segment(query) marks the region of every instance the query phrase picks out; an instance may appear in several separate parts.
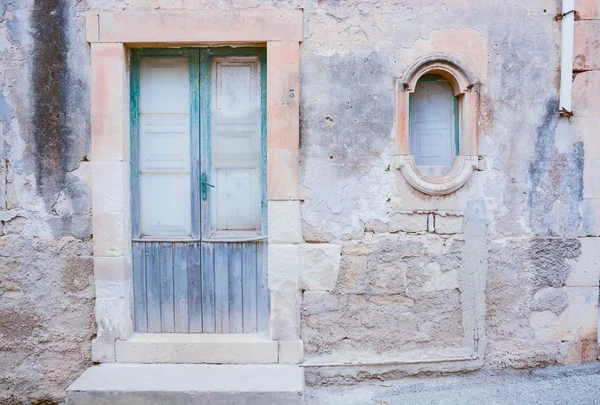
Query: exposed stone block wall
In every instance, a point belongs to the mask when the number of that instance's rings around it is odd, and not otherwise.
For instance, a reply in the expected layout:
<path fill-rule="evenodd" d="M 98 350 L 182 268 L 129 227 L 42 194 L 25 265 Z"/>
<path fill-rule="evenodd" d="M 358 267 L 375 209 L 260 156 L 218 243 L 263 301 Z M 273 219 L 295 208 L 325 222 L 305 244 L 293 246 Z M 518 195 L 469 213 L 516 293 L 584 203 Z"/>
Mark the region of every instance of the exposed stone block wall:
<path fill-rule="evenodd" d="M 91 342 L 97 333 L 121 326 L 95 323 L 94 312 L 128 311 L 110 280 L 94 280 L 92 273 L 90 119 L 104 119 L 116 128 L 126 124 L 90 114 L 89 90 L 92 83 L 83 14 L 89 9 L 118 10 L 304 8 L 305 38 L 300 47 L 301 144 L 278 146 L 294 159 L 300 153 L 300 190 L 292 189 L 303 201 L 275 201 L 268 209 L 289 212 L 289 223 L 270 224 L 270 266 L 280 266 L 281 277 L 271 279 L 275 311 L 270 321 L 296 333 L 281 337 L 283 362 L 343 361 L 405 357 L 417 352 L 437 357 L 482 355 L 473 361 L 457 362 L 449 371 L 486 367 L 531 367 L 588 361 L 596 357 L 600 216 L 600 146 L 597 129 L 600 123 L 600 63 L 597 43 L 600 6 L 597 0 L 577 0 L 574 115 L 571 121 L 557 118 L 561 24 L 552 20 L 560 8 L 560 0 L 447 2 L 442 0 L 420 1 L 98 0 L 0 0 L 0 222 L 0 358 L 0 404 L 59 403 L 67 385 L 91 363 Z M 419 56 L 443 52 L 463 62 L 480 82 L 479 168 L 464 187 L 446 197 L 430 197 L 413 190 L 393 166 L 395 105 L 394 80 Z M 310 383 L 351 381 L 383 373 L 392 376 L 424 371 L 421 366 L 386 368 L 335 368 L 311 373 Z M 127 268 L 128 252 L 113 256 L 109 246 L 94 246 L 94 265 Z M 127 202 L 102 200 L 110 214 Z M 99 335 L 97 350 L 111 352 Z M 127 159 L 114 156 L 106 149 L 106 162 Z M 475 216 L 468 207 L 481 207 Z"/>

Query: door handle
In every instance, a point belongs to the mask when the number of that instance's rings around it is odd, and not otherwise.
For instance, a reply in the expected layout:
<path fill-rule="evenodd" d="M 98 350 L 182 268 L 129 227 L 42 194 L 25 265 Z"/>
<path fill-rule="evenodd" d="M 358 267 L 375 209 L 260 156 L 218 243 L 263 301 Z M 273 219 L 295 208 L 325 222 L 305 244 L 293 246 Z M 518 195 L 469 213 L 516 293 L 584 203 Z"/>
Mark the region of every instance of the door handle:
<path fill-rule="evenodd" d="M 202 173 L 201 178 L 201 189 L 202 199 L 205 200 L 207 199 L 207 185 L 208 187 L 212 187 L 214 188 L 215 186 L 207 182 L 207 178 L 205 173 Z"/>

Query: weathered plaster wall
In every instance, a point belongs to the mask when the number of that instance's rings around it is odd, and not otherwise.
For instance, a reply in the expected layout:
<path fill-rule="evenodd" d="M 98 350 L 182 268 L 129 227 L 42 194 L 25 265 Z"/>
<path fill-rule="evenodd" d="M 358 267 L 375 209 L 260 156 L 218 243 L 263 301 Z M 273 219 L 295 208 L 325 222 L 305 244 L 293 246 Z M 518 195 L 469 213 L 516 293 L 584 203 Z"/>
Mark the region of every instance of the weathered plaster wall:
<path fill-rule="evenodd" d="M 85 5 L 72 1 L 46 0 L 42 1 L 2 0 L 0 6 L 0 304 L 0 404 L 51 404 L 61 400 L 66 386 L 90 364 L 90 342 L 96 330 L 93 316 L 94 302 L 91 250 L 91 199 L 89 193 L 90 165 L 86 157 L 89 153 L 89 127 L 88 55 L 80 13 Z"/>
<path fill-rule="evenodd" d="M 530 367 L 595 359 L 598 270 L 600 190 L 600 145 L 596 135 L 600 120 L 600 61 L 595 43 L 600 7 L 596 0 L 578 0 L 577 47 L 574 93 L 575 118 L 570 121 L 556 118 L 559 76 L 559 23 L 551 21 L 559 9 L 559 0 L 449 1 L 175 0 L 0 0 L 0 51 L 2 63 L 0 106 L 3 163 L 0 167 L 0 213 L 3 224 L 0 255 L 0 312 L 0 353 L 9 360 L 0 364 L 0 400 L 10 404 L 60 399 L 65 386 L 89 364 L 90 342 L 96 330 L 93 320 L 93 284 L 90 265 L 89 164 L 85 156 L 89 153 L 89 46 L 84 42 L 82 13 L 88 9 L 131 10 L 166 9 L 239 9 L 304 8 L 306 37 L 301 46 L 301 164 L 303 244 L 287 249 L 298 263 L 302 293 L 300 326 L 307 360 L 343 361 L 397 356 L 422 349 L 442 358 L 449 349 L 466 347 L 472 330 L 485 348 L 484 367 Z M 463 189 L 446 197 L 428 197 L 412 189 L 392 166 L 394 122 L 394 80 L 418 57 L 434 52 L 445 52 L 463 62 L 481 82 L 480 168 Z M 391 366 L 382 368 L 312 370 L 310 383 L 351 381 L 383 373 L 393 376 L 425 370 L 419 366 L 403 371 Z M 481 207 L 480 232 L 464 231 L 473 219 L 464 212 L 469 205 Z M 476 316 L 483 303 L 464 300 L 485 291 L 485 326 Z M 295 314 L 279 314 L 293 323 Z M 454 369 L 473 367 L 459 362 Z"/>
<path fill-rule="evenodd" d="M 595 185 L 598 177 L 591 168 L 597 153 L 588 139 L 594 136 L 577 121 L 559 120 L 556 113 L 559 69 L 559 23 L 551 21 L 559 11 L 560 1 L 506 2 L 324 2 L 317 5 L 305 5 L 307 37 L 302 46 L 302 182 L 307 194 L 302 209 L 305 241 L 342 244 L 341 268 L 337 284 L 330 294 L 315 299 L 312 292 L 305 293 L 302 314 L 305 358 L 334 358 L 339 361 L 360 360 L 351 350 L 375 353 L 385 359 L 399 358 L 395 353 L 417 347 L 442 347 L 462 342 L 449 323 L 456 322 L 458 288 L 452 273 L 464 265 L 465 256 L 451 247 L 461 242 L 461 218 L 468 201 L 482 200 L 487 213 L 488 227 L 487 246 L 489 266 L 485 288 L 487 309 L 486 324 L 487 347 L 484 367 L 525 367 L 595 360 L 598 260 L 594 256 L 599 244 L 598 235 Z M 452 196 L 431 198 L 412 190 L 390 166 L 394 114 L 393 81 L 415 58 L 431 52 L 446 52 L 463 62 L 481 82 L 480 152 L 483 171 L 476 172 L 467 185 Z M 593 115 L 588 106 L 597 99 L 581 86 L 574 92 L 576 116 Z M 427 284 L 433 284 L 438 303 L 420 299 L 413 294 Z M 340 372 L 355 379 L 395 369 L 367 368 L 364 374 Z M 416 244 L 426 250 L 441 247 L 438 253 L 407 254 L 403 251 Z M 595 24 L 578 22 L 579 44 L 595 40 L 581 38 L 584 23 L 589 36 Z M 314 383 L 326 381 L 337 373 L 318 370 Z M 588 61 L 589 46 L 580 45 L 578 60 Z M 594 274 L 587 280 L 570 281 L 587 272 Z M 441 328 L 427 329 L 426 318 Z M 388 265 L 391 250 L 397 255 Z M 383 279 L 387 290 L 379 288 Z"/>

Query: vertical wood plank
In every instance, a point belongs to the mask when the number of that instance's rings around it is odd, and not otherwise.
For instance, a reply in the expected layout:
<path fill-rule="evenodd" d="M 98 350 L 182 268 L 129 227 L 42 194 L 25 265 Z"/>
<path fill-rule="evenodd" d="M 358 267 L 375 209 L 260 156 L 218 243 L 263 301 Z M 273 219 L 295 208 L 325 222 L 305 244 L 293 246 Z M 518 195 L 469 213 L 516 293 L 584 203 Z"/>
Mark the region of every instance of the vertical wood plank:
<path fill-rule="evenodd" d="M 145 264 L 144 243 L 134 243 L 133 250 L 133 273 L 134 295 L 134 304 L 135 330 L 138 332 L 147 332 L 147 320 L 146 297 L 146 283 Z"/>
<path fill-rule="evenodd" d="M 174 246 L 173 265 L 174 297 L 174 331 L 181 333 L 189 332 L 188 292 L 188 258 L 187 245 L 183 243 L 175 243 Z"/>
<path fill-rule="evenodd" d="M 230 332 L 235 333 L 243 332 L 243 326 L 242 313 L 243 309 L 242 296 L 243 292 L 242 287 L 242 266 L 241 243 L 231 243 L 229 250 L 229 287 L 230 309 Z"/>
<path fill-rule="evenodd" d="M 161 332 L 174 332 L 174 291 L 173 268 L 173 243 L 160 243 L 160 266 L 161 288 Z"/>
<path fill-rule="evenodd" d="M 226 243 L 217 243 L 214 248 L 214 263 L 215 285 L 215 321 L 216 327 L 215 332 L 220 333 L 229 333 L 229 257 L 229 248 L 230 244 Z"/>
<path fill-rule="evenodd" d="M 260 242 L 256 244 L 257 252 L 256 256 L 257 280 L 257 327 L 258 331 L 265 331 L 269 329 L 270 307 L 270 297 L 267 279 L 267 242 Z"/>
<path fill-rule="evenodd" d="M 161 305 L 160 301 L 161 297 L 160 269 L 159 254 L 159 243 L 146 243 L 146 247 L 145 251 L 146 261 L 147 297 L 148 325 L 148 332 L 161 332 Z"/>
<path fill-rule="evenodd" d="M 208 333 L 215 333 L 215 290 L 214 267 L 214 247 L 212 243 L 202 243 L 201 259 L 202 285 L 202 320 L 203 332 Z"/>
<path fill-rule="evenodd" d="M 203 331 L 202 318 L 202 279 L 200 253 L 200 243 L 192 243 L 187 245 L 188 255 L 188 293 L 189 331 L 193 333 L 199 333 Z"/>
<path fill-rule="evenodd" d="M 201 213 L 200 209 L 201 205 L 201 197 L 200 192 L 201 188 L 200 181 L 200 126 L 200 96 L 199 92 L 200 80 L 199 53 L 199 49 L 193 49 L 190 55 L 190 103 L 191 125 L 191 193 L 192 210 L 191 214 L 192 228 L 192 238 L 200 238 Z"/>
<path fill-rule="evenodd" d="M 256 277 L 257 273 L 256 264 L 257 264 L 256 255 L 256 243 L 242 243 L 242 279 L 243 291 L 242 295 L 243 309 L 243 332 L 255 332 L 257 329 L 257 281 Z"/>

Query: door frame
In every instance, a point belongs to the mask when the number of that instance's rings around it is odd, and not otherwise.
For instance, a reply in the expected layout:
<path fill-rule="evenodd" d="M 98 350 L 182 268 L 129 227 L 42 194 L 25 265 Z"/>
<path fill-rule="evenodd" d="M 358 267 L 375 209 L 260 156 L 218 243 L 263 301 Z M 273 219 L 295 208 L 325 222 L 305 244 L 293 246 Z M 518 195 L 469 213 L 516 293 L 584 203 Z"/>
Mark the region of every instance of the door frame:
<path fill-rule="evenodd" d="M 133 301 L 131 283 L 132 264 L 131 252 L 132 219 L 130 213 L 130 79 L 129 52 L 131 48 L 211 46 L 217 45 L 266 47 L 266 57 L 268 66 L 266 95 L 267 101 L 267 186 L 269 241 L 268 248 L 268 271 L 271 306 L 269 333 L 271 339 L 280 341 L 280 361 L 299 362 L 302 356 L 302 343 L 299 339 L 299 300 L 297 251 L 289 247 L 303 243 L 300 216 L 299 151 L 299 45 L 303 38 L 303 14 L 302 10 L 191 11 L 88 12 L 86 16 L 86 37 L 91 46 L 91 117 L 93 176 L 92 195 L 93 201 L 94 267 L 96 290 L 96 307 L 97 336 L 92 343 L 92 359 L 98 362 L 115 362 L 115 340 L 127 340 L 133 333 Z M 273 255 L 280 259 L 289 254 L 289 260 L 272 260 Z"/>
<path fill-rule="evenodd" d="M 190 68 L 190 126 L 191 192 L 191 225 L 192 230 L 191 241 L 199 241 L 201 237 L 201 215 L 200 178 L 199 165 L 197 164 L 201 159 L 200 134 L 200 95 L 198 91 L 199 85 L 195 86 L 192 83 L 200 81 L 200 66 L 199 49 L 191 48 L 174 49 L 156 48 L 132 48 L 130 52 L 130 132 L 131 145 L 130 152 L 131 171 L 130 175 L 131 195 L 131 210 L 132 230 L 131 237 L 133 241 L 146 241 L 141 234 L 139 177 L 140 125 L 140 97 L 141 57 L 188 57 Z M 158 241 L 165 241 L 160 237 Z M 169 238 L 170 243 L 174 238 Z M 194 134 L 199 134 L 195 138 Z"/>

